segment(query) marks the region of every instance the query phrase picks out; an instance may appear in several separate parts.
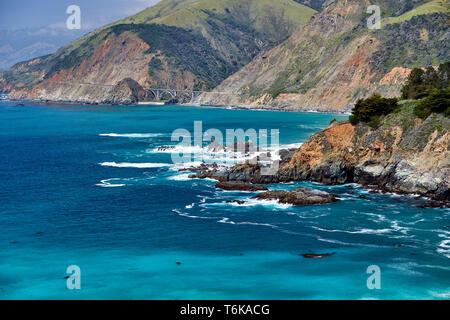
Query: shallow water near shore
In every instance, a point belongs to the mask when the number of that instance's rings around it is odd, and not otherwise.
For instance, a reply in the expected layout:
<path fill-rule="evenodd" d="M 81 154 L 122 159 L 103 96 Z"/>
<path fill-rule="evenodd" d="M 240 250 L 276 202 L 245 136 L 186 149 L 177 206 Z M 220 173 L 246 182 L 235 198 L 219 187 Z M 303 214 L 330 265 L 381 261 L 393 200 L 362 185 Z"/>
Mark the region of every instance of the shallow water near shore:
<path fill-rule="evenodd" d="M 319 130 L 326 127 L 332 119 L 347 119 L 343 116 L 317 113 L 295 113 L 172 106 L 160 107 L 49 106 L 27 103 L 19 108 L 16 103 L 2 101 L 0 105 L 0 176 L 3 186 L 0 190 L 0 299 L 446 299 L 450 298 L 450 217 L 448 209 L 419 208 L 420 201 L 411 196 L 370 193 L 356 185 L 328 186 L 306 182 L 270 185 L 271 189 L 294 189 L 298 187 L 309 187 L 338 194 L 340 201 L 331 205 L 299 207 L 250 200 L 254 193 L 220 191 L 215 189 L 213 181 L 192 179 L 172 165 L 170 152 L 157 152 L 158 147 L 176 144 L 170 138 L 174 129 L 183 128 L 193 132 L 194 121 L 203 121 L 203 129 L 279 129 L 281 145 L 297 145 Z M 68 265 L 78 265 L 81 269 L 81 290 L 67 290 L 65 278 Z M 373 264 L 381 268 L 381 290 L 368 290 L 366 269 Z M 303 253 L 336 253 L 323 259 L 305 259 Z M 246 204 L 226 203 L 233 200 L 244 200 Z"/>

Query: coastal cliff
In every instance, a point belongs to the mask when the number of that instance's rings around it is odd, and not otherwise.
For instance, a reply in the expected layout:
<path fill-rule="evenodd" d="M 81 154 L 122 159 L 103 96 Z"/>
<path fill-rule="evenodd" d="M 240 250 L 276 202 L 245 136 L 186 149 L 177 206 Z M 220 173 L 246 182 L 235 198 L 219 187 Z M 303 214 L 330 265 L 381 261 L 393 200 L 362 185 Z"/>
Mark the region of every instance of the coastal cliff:
<path fill-rule="evenodd" d="M 125 79 L 132 79 L 145 89 L 152 88 L 166 88 L 181 90 L 198 90 L 209 91 L 249 62 L 262 51 L 272 48 L 288 38 L 298 27 L 306 23 L 316 11 L 293 0 L 286 0 L 281 3 L 268 0 L 201 0 L 197 1 L 175 0 L 164 0 L 155 5 L 134 15 L 98 29 L 59 49 L 53 54 L 18 63 L 9 70 L 0 73 L 0 92 L 9 93 L 10 99 L 29 99 L 91 103 L 105 103 L 128 104 L 134 100 L 133 94 L 124 95 L 124 91 L 118 90 L 117 85 Z M 167 94 L 160 97 L 147 90 L 151 94 L 138 101 L 148 101 L 174 98 Z"/>
<path fill-rule="evenodd" d="M 353 126 L 350 122 L 333 123 L 325 129 L 313 135 L 297 150 L 289 161 L 281 165 L 277 173 L 271 176 L 260 175 L 262 166 L 247 163 L 239 164 L 224 172 L 218 172 L 213 175 L 218 179 L 228 181 L 238 181 L 262 184 L 305 180 L 334 185 L 335 184 L 356 183 L 390 192 L 422 195 L 437 200 L 450 202 L 450 119 L 441 114 L 433 114 L 424 121 L 414 115 L 414 102 L 405 102 L 399 110 L 385 117 L 377 128 L 373 128 L 363 122 Z"/>

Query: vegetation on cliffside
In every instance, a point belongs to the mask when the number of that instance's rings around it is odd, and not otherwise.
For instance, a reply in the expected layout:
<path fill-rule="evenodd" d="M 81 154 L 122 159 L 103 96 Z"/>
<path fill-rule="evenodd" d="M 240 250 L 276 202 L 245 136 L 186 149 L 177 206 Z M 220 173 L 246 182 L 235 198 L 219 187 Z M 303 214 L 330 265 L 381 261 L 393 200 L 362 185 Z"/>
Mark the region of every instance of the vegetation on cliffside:
<path fill-rule="evenodd" d="M 425 69 L 420 68 L 416 68 L 412 70 L 406 83 L 401 90 L 402 94 L 401 98 L 384 98 L 377 94 L 365 99 L 358 100 L 354 108 L 350 117 L 350 122 L 355 125 L 362 121 L 373 127 L 377 127 L 382 117 L 399 110 L 398 103 L 399 99 L 405 99 L 420 100 L 414 104 L 414 114 L 424 120 L 429 117 L 432 113 L 443 113 L 446 117 L 450 117 L 450 62 L 445 62 L 438 67 L 440 68 L 429 67 Z"/>

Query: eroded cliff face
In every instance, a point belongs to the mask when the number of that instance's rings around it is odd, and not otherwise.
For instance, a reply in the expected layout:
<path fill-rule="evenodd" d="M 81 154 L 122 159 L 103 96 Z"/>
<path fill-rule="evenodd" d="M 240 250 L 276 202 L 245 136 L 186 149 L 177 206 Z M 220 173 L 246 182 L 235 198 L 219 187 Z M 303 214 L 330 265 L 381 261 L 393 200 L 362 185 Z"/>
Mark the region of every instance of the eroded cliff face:
<path fill-rule="evenodd" d="M 127 104 L 131 101 L 136 102 L 132 92 L 128 95 L 121 88 L 120 83 L 126 79 L 132 79 L 143 88 L 149 87 L 162 80 L 174 88 L 179 88 L 193 87 L 198 79 L 191 73 L 171 70 L 164 58 L 160 55 L 161 66 L 149 73 L 149 61 L 159 54 L 144 54 L 150 47 L 134 34 L 129 32 L 124 32 L 119 35 L 111 35 L 93 51 L 92 55 L 77 66 L 59 71 L 46 80 L 44 71 L 40 75 L 40 82 L 31 88 L 27 86 L 22 87 L 20 83 L 10 87 L 10 98 L 21 99 L 34 99 L 58 101 L 69 101 L 85 103 L 110 103 Z M 144 96 L 142 92 L 138 97 L 154 98 L 149 94 Z"/>
<path fill-rule="evenodd" d="M 40 99 L 58 101 L 72 101 L 79 102 L 100 103 L 108 101 L 114 96 L 115 85 L 126 78 L 134 78 L 140 85 L 145 85 L 147 80 L 149 57 L 144 55 L 143 52 L 148 49 L 148 45 L 131 33 L 126 32 L 117 36 L 112 36 L 105 40 L 93 53 L 89 58 L 85 60 L 79 65 L 66 70 L 62 70 L 45 80 L 42 73 L 42 81 L 32 88 L 15 88 L 10 92 L 10 97 L 15 98 Z M 91 85 L 101 83 L 103 86 Z"/>
<path fill-rule="evenodd" d="M 313 16 L 307 24 L 299 29 L 285 42 L 260 56 L 222 83 L 215 91 L 231 94 L 205 94 L 199 97 L 196 102 L 202 104 L 225 105 L 244 105 L 263 108 L 274 108 L 284 110 L 350 110 L 357 100 L 378 93 L 386 97 L 398 97 L 412 67 L 417 67 L 420 59 L 444 61 L 450 53 L 446 49 L 446 44 L 441 42 L 448 37 L 448 26 L 449 16 L 445 14 L 424 15 L 393 25 L 384 26 L 381 30 L 369 31 L 365 24 L 364 8 L 367 8 L 367 2 L 341 1 L 320 14 Z M 434 58 L 431 47 L 434 45 L 444 48 Z"/>
<path fill-rule="evenodd" d="M 272 176 L 261 176 L 261 167 L 256 165 L 244 164 L 239 165 L 222 175 L 222 179 L 244 181 L 255 183 L 267 183 L 298 180 L 306 180 L 329 184 L 357 183 L 368 186 L 373 186 L 386 191 L 404 193 L 420 194 L 438 200 L 450 201 L 450 119 L 440 115 L 434 114 L 424 121 L 414 117 L 411 105 L 405 104 L 399 113 L 394 113 L 386 117 L 381 126 L 375 129 L 363 124 L 353 125 L 347 122 L 339 124 L 333 124 L 324 130 L 315 134 L 300 147 L 289 162 L 281 166 L 276 175 Z"/>
<path fill-rule="evenodd" d="M 248 63 L 261 51 L 273 47 L 288 38 L 299 26 L 305 24 L 315 11 L 291 0 L 280 3 L 267 0 L 225 0 L 221 1 L 207 0 L 193 1 L 163 0 L 156 5 L 137 14 L 98 29 L 63 47 L 53 54 L 15 65 L 10 70 L 0 73 L 0 92 L 10 92 L 10 98 L 95 103 L 108 103 L 112 101 L 119 103 L 127 103 L 134 97 L 124 95 L 125 91 L 116 92 L 118 83 L 125 79 L 132 79 L 144 88 L 154 87 L 158 88 L 208 90 L 216 86 L 240 68 Z M 177 97 L 179 101 L 189 97 Z"/>

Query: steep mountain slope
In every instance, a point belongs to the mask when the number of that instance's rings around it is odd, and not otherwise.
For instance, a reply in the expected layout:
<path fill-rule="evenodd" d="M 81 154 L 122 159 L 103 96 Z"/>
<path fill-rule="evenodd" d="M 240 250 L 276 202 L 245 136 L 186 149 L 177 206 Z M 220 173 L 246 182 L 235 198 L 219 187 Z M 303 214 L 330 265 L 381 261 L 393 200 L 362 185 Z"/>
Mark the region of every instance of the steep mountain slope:
<path fill-rule="evenodd" d="M 371 2 L 366 0 L 342 0 L 332 2 L 318 15 L 313 16 L 307 24 L 301 27 L 287 40 L 267 53 L 263 54 L 222 83 L 216 90 L 233 93 L 235 95 L 221 95 L 207 94 L 198 98 L 197 103 L 214 104 L 245 104 L 270 108 L 277 108 L 290 110 L 302 108 L 311 109 L 343 109 L 360 99 L 377 91 L 386 96 L 396 96 L 409 73 L 409 68 L 426 65 L 436 65 L 450 58 L 450 46 L 449 11 L 448 2 L 443 0 L 409 2 L 417 7 L 402 13 L 401 2 L 388 0 L 380 1 L 379 5 L 383 10 L 383 27 L 379 30 L 369 30 L 366 26 L 366 21 L 369 16 L 366 11 Z M 390 17 L 394 12 L 401 15 Z"/>
<path fill-rule="evenodd" d="M 0 91 L 10 91 L 12 97 L 21 98 L 80 101 L 81 102 L 108 102 L 110 97 L 114 95 L 114 86 L 125 78 L 134 79 L 140 86 L 147 87 L 154 86 L 158 87 L 207 89 L 214 87 L 252 60 L 260 51 L 273 47 L 287 38 L 300 26 L 306 23 L 316 11 L 291 0 L 286 0 L 280 3 L 267 0 L 165 0 L 135 15 L 99 29 L 62 48 L 54 54 L 15 65 L 11 70 L 2 73 L 0 83 Z M 99 83 L 107 85 L 103 87 L 92 85 Z"/>

